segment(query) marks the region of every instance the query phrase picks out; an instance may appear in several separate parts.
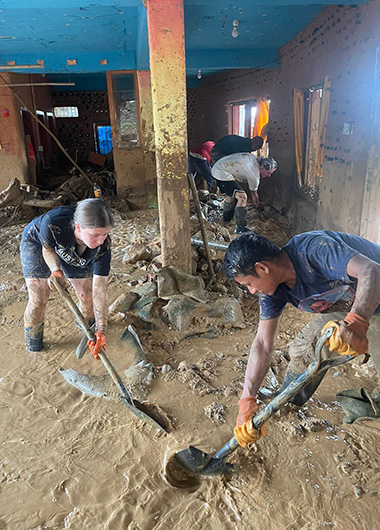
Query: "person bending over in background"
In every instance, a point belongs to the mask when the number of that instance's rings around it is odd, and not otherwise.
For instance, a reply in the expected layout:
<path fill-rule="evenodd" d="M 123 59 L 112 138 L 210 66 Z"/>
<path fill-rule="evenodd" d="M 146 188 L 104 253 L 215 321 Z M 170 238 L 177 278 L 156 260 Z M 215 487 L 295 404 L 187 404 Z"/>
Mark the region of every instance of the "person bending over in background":
<path fill-rule="evenodd" d="M 96 358 L 101 348 L 106 346 L 106 337 L 108 306 L 107 287 L 109 277 L 111 254 L 111 243 L 109 235 L 114 223 L 111 211 L 101 199 L 93 198 L 78 202 L 76 208 L 69 206 L 60 206 L 34 219 L 24 229 L 20 246 L 21 264 L 28 291 L 28 301 L 24 316 L 26 350 L 32 352 L 37 352 L 43 350 L 43 338 L 45 311 L 51 289 L 55 290 L 50 278 L 55 278 L 66 288 L 66 277 L 75 289 L 79 300 L 79 309 L 90 324 L 95 320 L 95 331 L 96 341 L 88 343 L 92 352 Z"/>
<path fill-rule="evenodd" d="M 210 155 L 212 165 L 225 156 L 227 156 L 236 153 L 247 153 L 254 152 L 262 148 L 264 141 L 261 136 L 256 136 L 252 138 L 244 137 L 236 135 L 228 135 L 219 139 L 212 148 Z"/>
<path fill-rule="evenodd" d="M 201 176 L 207 184 L 210 192 L 214 192 L 216 188 L 214 180 L 211 173 L 210 157 L 210 153 L 215 143 L 211 141 L 208 141 L 191 150 L 188 157 L 188 172 L 192 174 L 194 179 L 195 179 L 197 175 Z"/>
<path fill-rule="evenodd" d="M 277 162 L 272 158 L 257 157 L 250 153 L 238 153 L 222 157 L 212 168 L 212 174 L 216 181 L 221 193 L 224 194 L 223 217 L 223 222 L 230 222 L 235 213 L 236 225 L 236 233 L 244 233 L 247 229 L 246 225 L 247 211 L 246 207 L 247 203 L 247 195 L 239 183 L 247 183 L 249 188 L 252 200 L 255 206 L 259 206 L 258 188 L 260 183 L 260 179 L 270 177 L 277 167 Z"/>

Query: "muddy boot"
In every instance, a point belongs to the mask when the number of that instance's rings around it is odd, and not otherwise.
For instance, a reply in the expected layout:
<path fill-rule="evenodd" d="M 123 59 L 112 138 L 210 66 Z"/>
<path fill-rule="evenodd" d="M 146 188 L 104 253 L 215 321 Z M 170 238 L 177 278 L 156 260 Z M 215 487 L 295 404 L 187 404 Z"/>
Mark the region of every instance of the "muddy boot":
<path fill-rule="evenodd" d="M 40 352 L 43 348 L 43 339 L 44 323 L 37 325 L 24 328 L 26 349 L 28 352 Z"/>
<path fill-rule="evenodd" d="M 223 222 L 227 223 L 231 221 L 234 215 L 235 208 L 236 204 L 236 199 L 232 202 L 228 202 L 224 201 L 223 208 Z"/>
<path fill-rule="evenodd" d="M 249 229 L 247 229 L 246 224 L 247 212 L 246 207 L 236 207 L 235 210 L 236 229 L 236 233 L 242 234 L 249 231 Z"/>

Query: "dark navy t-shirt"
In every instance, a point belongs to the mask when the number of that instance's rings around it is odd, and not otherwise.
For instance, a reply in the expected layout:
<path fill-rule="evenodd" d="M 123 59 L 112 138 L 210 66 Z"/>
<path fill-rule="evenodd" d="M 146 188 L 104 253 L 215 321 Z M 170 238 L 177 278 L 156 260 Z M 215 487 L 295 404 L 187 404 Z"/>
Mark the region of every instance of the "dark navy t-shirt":
<path fill-rule="evenodd" d="M 284 283 L 280 284 L 273 295 L 260 295 L 260 320 L 266 320 L 275 318 L 281 315 L 288 302 L 302 310 L 318 313 L 326 313 L 338 311 L 348 311 L 351 307 L 355 297 L 357 280 L 347 275 L 347 264 L 354 255 L 359 253 L 380 264 L 380 246 L 358 236 L 326 230 L 308 232 L 293 237 L 283 248 L 293 264 L 296 274 L 296 283 L 293 289 L 288 288 Z M 374 313 L 380 314 L 380 305 Z"/>
<path fill-rule="evenodd" d="M 72 222 L 75 208 L 68 206 L 60 206 L 34 219 L 32 223 L 33 229 L 29 231 L 29 236 L 43 246 L 53 248 L 59 257 L 70 266 L 84 268 L 93 265 L 93 274 L 101 276 L 108 276 L 110 270 L 111 252 L 107 240 L 100 246 L 94 249 L 87 248 L 80 256 L 76 253 L 75 246 L 74 228 Z"/>
<path fill-rule="evenodd" d="M 219 155 L 224 156 L 236 153 L 245 152 L 251 152 L 251 139 L 249 138 L 236 135 L 228 135 L 219 139 L 215 144 L 211 151 L 211 155 Z"/>

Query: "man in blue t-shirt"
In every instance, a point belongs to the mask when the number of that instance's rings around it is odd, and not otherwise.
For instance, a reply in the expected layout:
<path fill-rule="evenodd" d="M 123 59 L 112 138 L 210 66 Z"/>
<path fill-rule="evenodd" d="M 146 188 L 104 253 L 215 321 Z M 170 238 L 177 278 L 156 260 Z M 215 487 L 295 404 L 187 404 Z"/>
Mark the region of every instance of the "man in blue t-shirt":
<path fill-rule="evenodd" d="M 329 320 L 339 320 L 338 336 L 341 343 L 358 354 L 368 353 L 369 346 L 376 365 L 378 359 L 377 344 L 371 340 L 371 331 L 366 336 L 372 315 L 380 314 L 380 246 L 360 237 L 339 232 L 325 230 L 308 232 L 295 236 L 282 249 L 263 237 L 252 234 L 245 234 L 233 241 L 226 252 L 224 267 L 228 277 L 247 287 L 251 294 L 259 293 L 260 313 L 259 327 L 251 348 L 242 395 L 239 401 L 239 413 L 234 434 L 242 446 L 255 441 L 260 435 L 260 431 L 247 435 L 246 428 L 240 440 L 240 431 L 245 428 L 245 424 L 258 410 L 256 395 L 269 368 L 277 329 L 284 308 L 288 302 L 302 310 L 320 314 L 303 329 L 295 340 L 289 352 L 291 361 L 284 380 L 284 387 L 294 380 L 313 359 L 315 339 Z M 293 402 L 300 406 L 312 395 L 322 379 L 323 375 L 307 395 L 300 393 Z M 376 325 L 380 319 L 374 318 Z"/>

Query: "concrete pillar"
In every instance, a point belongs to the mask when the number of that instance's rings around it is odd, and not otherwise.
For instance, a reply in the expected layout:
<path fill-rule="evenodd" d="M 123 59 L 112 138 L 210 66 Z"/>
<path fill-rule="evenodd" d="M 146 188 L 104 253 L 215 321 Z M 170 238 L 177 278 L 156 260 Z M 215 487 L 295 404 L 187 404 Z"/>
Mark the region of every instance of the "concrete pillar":
<path fill-rule="evenodd" d="M 187 176 L 187 127 L 186 104 L 186 86 L 183 3 L 179 0 L 147 0 L 147 14 L 152 92 L 153 116 L 156 148 L 157 182 L 163 265 L 176 265 L 186 273 L 191 273 L 191 256 L 189 210 L 189 198 Z"/>

